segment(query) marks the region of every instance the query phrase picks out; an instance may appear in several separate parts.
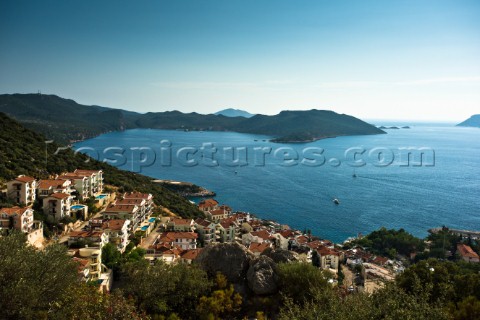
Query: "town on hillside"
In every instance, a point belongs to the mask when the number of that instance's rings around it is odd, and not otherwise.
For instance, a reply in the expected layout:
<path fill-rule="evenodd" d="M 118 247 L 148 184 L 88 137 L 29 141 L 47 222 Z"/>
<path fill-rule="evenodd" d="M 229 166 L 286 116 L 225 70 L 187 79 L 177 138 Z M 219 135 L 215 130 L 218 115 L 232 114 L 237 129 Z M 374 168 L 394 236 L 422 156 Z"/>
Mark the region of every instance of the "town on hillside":
<path fill-rule="evenodd" d="M 27 242 L 40 250 L 53 243 L 59 243 L 68 247 L 68 253 L 78 264 L 79 279 L 96 284 L 101 292 L 109 292 L 113 284 L 113 272 L 102 263 L 102 248 L 110 242 L 121 254 L 136 247 L 145 249 L 144 258 L 154 264 L 157 260 L 169 264 L 183 263 L 192 264 L 204 248 L 221 243 L 236 243 L 243 246 L 254 256 L 275 252 L 288 252 L 298 261 L 310 264 L 330 272 L 332 286 L 340 281 L 348 292 L 360 291 L 373 292 L 405 270 L 405 265 L 410 257 L 387 257 L 373 253 L 366 248 L 358 245 L 351 246 L 339 245 L 311 234 L 309 230 L 300 231 L 273 221 L 260 219 L 247 212 L 237 212 L 211 198 L 204 199 L 198 203 L 198 209 L 204 214 L 204 218 L 188 219 L 182 218 L 155 204 L 152 194 L 136 192 L 119 192 L 114 186 L 104 186 L 103 170 L 77 170 L 39 180 L 33 177 L 21 175 L 7 183 L 2 195 L 13 205 L 0 208 L 0 230 L 4 235 L 13 230 L 25 233 Z M 463 243 L 457 243 L 458 258 L 473 263 L 479 263 L 479 257 L 471 247 Z"/>

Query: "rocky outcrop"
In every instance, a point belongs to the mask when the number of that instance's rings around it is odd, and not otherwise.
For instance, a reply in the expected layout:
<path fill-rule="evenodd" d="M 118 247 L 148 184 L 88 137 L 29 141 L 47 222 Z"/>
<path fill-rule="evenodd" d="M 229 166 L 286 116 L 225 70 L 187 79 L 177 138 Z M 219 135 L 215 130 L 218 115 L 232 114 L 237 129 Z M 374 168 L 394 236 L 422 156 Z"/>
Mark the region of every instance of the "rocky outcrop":
<path fill-rule="evenodd" d="M 249 288 L 257 295 L 266 295 L 275 293 L 278 289 L 277 284 L 278 279 L 276 263 L 270 258 L 266 256 L 260 256 L 260 257 L 250 262 L 250 266 L 247 273 L 247 279 Z"/>
<path fill-rule="evenodd" d="M 246 248 L 238 244 L 234 243 L 235 244 L 220 244 L 208 246 L 202 250 L 196 260 L 196 261 L 209 275 L 213 276 L 218 272 L 219 272 L 226 276 L 227 280 L 232 283 L 236 283 L 243 282 L 245 279 L 247 271 L 249 267 L 249 263 L 253 257 L 250 253 L 247 252 Z"/>
<path fill-rule="evenodd" d="M 262 256 L 266 256 L 270 258 L 276 263 L 287 263 L 295 261 L 299 261 L 298 254 L 292 251 L 285 250 L 281 249 L 272 249 L 270 248 L 265 250 L 262 254 Z"/>

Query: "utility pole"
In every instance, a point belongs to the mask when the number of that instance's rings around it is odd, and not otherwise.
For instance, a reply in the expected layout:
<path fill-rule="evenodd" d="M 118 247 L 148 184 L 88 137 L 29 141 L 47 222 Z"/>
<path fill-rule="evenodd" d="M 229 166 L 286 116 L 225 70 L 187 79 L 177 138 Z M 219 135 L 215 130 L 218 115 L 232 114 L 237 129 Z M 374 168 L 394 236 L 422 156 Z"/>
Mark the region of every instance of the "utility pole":
<path fill-rule="evenodd" d="M 48 173 L 48 144 L 50 144 L 54 142 L 53 140 L 46 140 L 45 143 L 45 169 Z"/>

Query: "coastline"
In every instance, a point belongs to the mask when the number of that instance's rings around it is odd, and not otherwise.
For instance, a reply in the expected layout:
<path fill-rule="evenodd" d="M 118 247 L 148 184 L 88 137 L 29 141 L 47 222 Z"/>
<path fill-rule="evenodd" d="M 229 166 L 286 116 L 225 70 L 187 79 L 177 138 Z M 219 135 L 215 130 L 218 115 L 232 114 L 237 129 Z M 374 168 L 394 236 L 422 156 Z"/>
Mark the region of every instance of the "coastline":
<path fill-rule="evenodd" d="M 194 184 L 195 183 L 181 181 L 169 180 L 156 179 L 152 182 L 160 184 L 165 187 L 177 193 L 186 198 L 191 197 L 212 197 L 217 196 L 215 192 Z"/>

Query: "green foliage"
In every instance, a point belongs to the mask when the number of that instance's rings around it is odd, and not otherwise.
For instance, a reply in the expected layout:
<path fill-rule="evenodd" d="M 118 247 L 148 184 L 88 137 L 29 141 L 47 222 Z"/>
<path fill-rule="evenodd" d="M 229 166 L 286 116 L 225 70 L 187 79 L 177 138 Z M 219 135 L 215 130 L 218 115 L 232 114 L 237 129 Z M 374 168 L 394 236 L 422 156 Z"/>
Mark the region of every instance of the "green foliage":
<path fill-rule="evenodd" d="M 449 310 L 454 320 L 473 320 L 480 319 L 480 300 L 475 297 L 470 296 L 462 300 L 456 307 L 451 302 Z"/>
<path fill-rule="evenodd" d="M 429 304 L 425 297 L 408 294 L 397 287 L 393 285 L 389 285 L 385 288 L 379 290 L 372 295 L 360 294 L 355 294 L 342 297 L 336 289 L 328 287 L 321 290 L 314 291 L 312 298 L 308 300 L 303 304 L 294 303 L 293 300 L 287 300 L 284 307 L 280 310 L 279 320 L 286 320 L 295 319 L 298 320 L 318 320 L 343 319 L 347 320 L 366 319 L 382 319 L 395 320 L 399 319 L 424 320 L 436 319 L 437 320 L 449 319 L 448 315 L 444 312 L 440 306 Z"/>
<path fill-rule="evenodd" d="M 91 215 L 94 215 L 100 211 L 100 209 L 96 206 L 96 202 L 95 197 L 92 196 L 84 200 L 84 204 L 87 205 L 88 209 L 88 213 Z"/>
<path fill-rule="evenodd" d="M 434 258 L 445 259 L 447 251 L 455 252 L 457 243 L 461 242 L 462 238 L 459 236 L 452 234 L 448 229 L 444 228 L 437 233 L 430 233 L 426 240 L 431 241 L 430 248 L 429 256 Z"/>
<path fill-rule="evenodd" d="M 82 320 L 86 319 L 90 320 L 109 320 L 113 319 L 120 320 L 148 320 L 151 318 L 144 313 L 139 313 L 131 300 L 124 297 L 123 293 L 117 290 L 110 294 L 104 294 L 99 292 L 96 286 L 89 286 L 80 282 L 65 298 L 62 302 L 54 305 L 52 313 L 47 317 L 56 320 L 62 320 L 67 319 Z"/>
<path fill-rule="evenodd" d="M 66 144 L 73 140 L 79 140 L 89 138 L 110 131 L 116 131 L 131 128 L 176 129 L 201 130 L 230 131 L 270 135 L 280 137 L 277 141 L 308 141 L 313 139 L 343 135 L 370 134 L 384 133 L 383 131 L 354 117 L 323 110 L 295 111 L 284 111 L 274 116 L 258 115 L 250 118 L 236 117 L 229 117 L 191 113 L 186 114 L 176 111 L 141 114 L 115 109 L 111 109 L 95 106 L 80 105 L 72 100 L 64 99 L 51 95 L 25 94 L 16 94 L 12 95 L 0 95 L 0 112 L 4 112 L 17 119 L 33 130 L 42 133 L 50 139 Z M 56 114 L 53 119 L 50 114 Z"/>
<path fill-rule="evenodd" d="M 439 303 L 458 302 L 465 298 L 472 296 L 480 300 L 480 274 L 468 268 L 462 263 L 456 263 L 448 261 L 441 261 L 434 259 L 428 259 L 417 263 L 409 268 L 402 274 L 396 278 L 397 285 L 409 293 L 414 293 L 420 291 L 427 293 L 432 303 Z"/>
<path fill-rule="evenodd" d="M 78 280 L 77 264 L 71 257 L 67 255 L 65 247 L 60 245 L 51 245 L 41 251 L 26 245 L 25 234 L 15 233 L 0 238 L 0 298 L 0 319 L 126 319 L 138 319 L 134 306 L 119 294 L 115 294 L 111 296 L 100 294 L 96 287 L 90 287 Z"/>
<path fill-rule="evenodd" d="M 152 315 L 162 315 L 166 316 L 172 313 L 176 313 L 183 319 L 195 318 L 195 309 L 196 303 L 201 296 L 205 295 L 210 291 L 211 285 L 205 272 L 195 266 L 191 266 L 183 264 L 172 265 L 168 265 L 161 263 L 157 263 L 153 266 L 144 260 L 140 261 L 126 263 L 122 268 L 121 286 L 127 295 L 134 297 L 136 303 L 139 308 Z"/>
<path fill-rule="evenodd" d="M 213 291 L 209 297 L 205 296 L 201 297 L 196 308 L 197 315 L 201 319 L 215 320 L 219 319 L 232 318 L 235 313 L 239 312 L 242 304 L 242 296 L 234 291 L 233 285 L 229 285 L 226 277 L 220 273 L 217 273 L 215 281 L 216 281 L 216 290 Z"/>
<path fill-rule="evenodd" d="M 328 285 L 328 278 L 332 276 L 327 272 L 320 269 L 312 265 L 303 263 L 286 263 L 278 265 L 279 275 L 279 289 L 281 294 L 288 299 L 290 299 L 296 303 L 300 303 L 308 300 L 312 298 L 314 292 L 325 289 Z"/>
<path fill-rule="evenodd" d="M 423 240 L 415 237 L 403 229 L 395 230 L 394 229 L 388 230 L 383 227 L 378 230 L 371 233 L 361 239 L 356 240 L 355 243 L 363 247 L 366 247 L 370 251 L 376 254 L 387 256 L 391 258 L 395 258 L 397 253 L 408 257 L 411 253 L 423 251 L 425 246 Z"/>
<path fill-rule="evenodd" d="M 115 276 L 118 274 L 122 258 L 122 254 L 118 250 L 115 245 L 111 243 L 108 243 L 103 246 L 102 251 L 102 263 L 110 269 L 112 270 Z"/>

